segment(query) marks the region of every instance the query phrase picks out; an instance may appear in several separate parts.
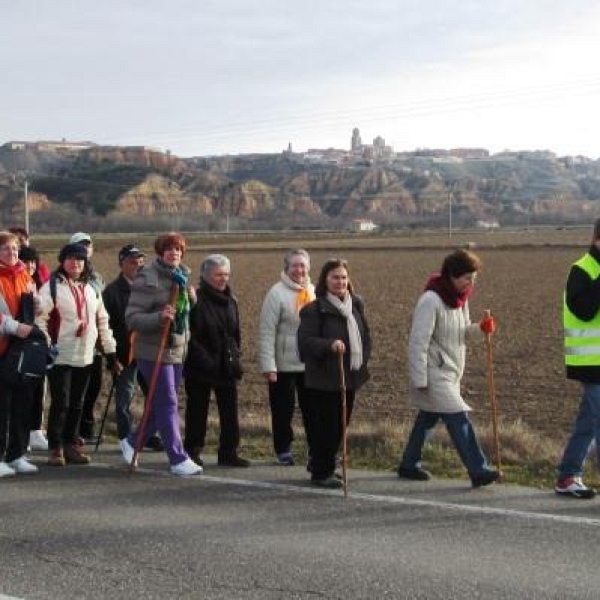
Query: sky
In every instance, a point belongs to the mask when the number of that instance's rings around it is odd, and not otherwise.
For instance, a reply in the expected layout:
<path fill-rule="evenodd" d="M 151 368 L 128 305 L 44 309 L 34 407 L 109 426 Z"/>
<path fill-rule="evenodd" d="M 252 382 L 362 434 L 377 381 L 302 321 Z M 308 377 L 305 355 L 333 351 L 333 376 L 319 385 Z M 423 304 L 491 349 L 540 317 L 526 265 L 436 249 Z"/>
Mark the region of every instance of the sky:
<path fill-rule="evenodd" d="M 429 148 L 482 147 L 494 152 L 505 150 L 550 150 L 557 153 L 600 158 L 600 125 L 596 113 L 600 103 L 600 4 L 595 0 L 493 0 L 101 0 L 0 0 L 0 141 L 49 139 L 88 140 L 102 144 L 154 146 L 183 157 L 281 151 L 291 143 L 294 151 L 331 147 L 349 149 L 352 129 L 358 126 L 364 144 L 379 135 L 398 152 Z"/>

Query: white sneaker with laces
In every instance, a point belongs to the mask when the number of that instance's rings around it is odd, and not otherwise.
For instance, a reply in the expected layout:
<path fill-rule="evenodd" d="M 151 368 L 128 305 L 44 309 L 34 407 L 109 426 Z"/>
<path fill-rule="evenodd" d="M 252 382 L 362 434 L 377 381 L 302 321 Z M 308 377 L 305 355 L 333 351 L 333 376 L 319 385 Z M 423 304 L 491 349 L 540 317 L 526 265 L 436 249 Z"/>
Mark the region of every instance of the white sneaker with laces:
<path fill-rule="evenodd" d="M 0 477 L 14 476 L 17 472 L 12 468 L 5 462 L 0 462 Z"/>
<path fill-rule="evenodd" d="M 135 450 L 130 444 L 127 438 L 123 438 L 119 443 L 122 454 L 125 462 L 130 466 L 135 452 Z"/>
<path fill-rule="evenodd" d="M 203 468 L 197 464 L 189 458 L 176 465 L 172 465 L 170 468 L 170 472 L 174 475 L 183 477 L 192 476 L 203 472 Z"/>
<path fill-rule="evenodd" d="M 29 444 L 29 448 L 32 450 L 49 451 L 48 442 L 42 430 L 32 430 L 30 433 Z"/>
<path fill-rule="evenodd" d="M 9 467 L 13 469 L 16 473 L 21 474 L 29 474 L 38 472 L 38 467 L 30 462 L 23 456 L 22 456 L 8 463 Z"/>

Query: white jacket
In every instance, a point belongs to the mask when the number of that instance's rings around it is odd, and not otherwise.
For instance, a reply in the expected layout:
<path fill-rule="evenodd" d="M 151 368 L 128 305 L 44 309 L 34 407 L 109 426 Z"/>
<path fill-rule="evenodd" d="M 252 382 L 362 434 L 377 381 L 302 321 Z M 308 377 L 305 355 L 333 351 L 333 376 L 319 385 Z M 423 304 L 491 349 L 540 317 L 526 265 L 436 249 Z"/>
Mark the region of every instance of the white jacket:
<path fill-rule="evenodd" d="M 297 307 L 298 296 L 303 288 L 289 279 L 283 272 L 281 280 L 270 289 L 266 296 L 261 310 L 259 330 L 259 357 L 260 369 L 262 373 L 275 372 L 304 372 L 304 365 L 299 359 L 297 348 L 297 332 L 300 322 L 299 313 Z M 314 286 L 309 282 L 307 287 L 311 300 L 314 299 Z"/>
<path fill-rule="evenodd" d="M 55 362 L 56 365 L 66 365 L 78 367 L 89 365 L 93 362 L 95 346 L 99 335 L 104 355 L 116 353 L 116 345 L 112 332 L 109 326 L 109 318 L 104 306 L 101 294 L 97 294 L 91 284 L 86 284 L 84 290 L 88 325 L 84 333 L 78 337 L 76 333 L 80 321 L 77 315 L 76 303 L 66 280 L 59 275 L 56 284 L 56 304 L 61 318 L 58 338 L 59 354 Z M 36 323 L 48 336 L 48 321 L 50 313 L 54 307 L 50 291 L 50 283 L 46 282 L 40 290 L 40 313 L 36 318 Z"/>
<path fill-rule="evenodd" d="M 462 308 L 454 309 L 447 307 L 438 294 L 432 291 L 426 291 L 420 298 L 415 309 L 409 343 L 409 392 L 411 403 L 419 409 L 431 412 L 454 413 L 472 410 L 462 398 L 460 390 L 461 379 L 464 371 L 466 348 L 465 342 L 467 337 L 484 337 L 478 324 L 471 324 L 467 302 Z M 426 391 L 419 391 L 419 388 L 427 387 Z"/>

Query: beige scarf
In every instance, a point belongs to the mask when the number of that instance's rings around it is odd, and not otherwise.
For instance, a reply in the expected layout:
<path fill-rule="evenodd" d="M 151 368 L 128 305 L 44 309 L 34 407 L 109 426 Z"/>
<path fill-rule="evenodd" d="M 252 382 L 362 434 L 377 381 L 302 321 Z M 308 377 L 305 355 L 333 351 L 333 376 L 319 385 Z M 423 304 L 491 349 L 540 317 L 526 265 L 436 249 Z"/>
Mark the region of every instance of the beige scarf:
<path fill-rule="evenodd" d="M 363 363 L 363 351 L 361 334 L 357 323 L 352 311 L 352 299 L 351 294 L 347 294 L 345 299 L 342 301 L 336 296 L 328 292 L 326 297 L 336 309 L 346 318 L 350 344 L 350 367 L 352 371 L 358 371 L 361 367 Z"/>

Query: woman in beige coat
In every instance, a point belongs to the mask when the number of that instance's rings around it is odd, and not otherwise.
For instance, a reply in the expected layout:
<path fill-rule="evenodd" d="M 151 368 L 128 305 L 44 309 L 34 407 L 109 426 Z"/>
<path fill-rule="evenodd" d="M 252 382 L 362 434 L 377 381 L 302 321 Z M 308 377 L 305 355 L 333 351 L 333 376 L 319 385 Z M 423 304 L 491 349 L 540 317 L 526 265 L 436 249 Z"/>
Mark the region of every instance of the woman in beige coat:
<path fill-rule="evenodd" d="M 480 260 L 473 253 L 463 250 L 457 250 L 446 257 L 443 263 L 441 273 L 431 277 L 415 309 L 409 343 L 409 377 L 411 402 L 419 411 L 397 471 L 400 478 L 416 480 L 427 480 L 431 475 L 421 467 L 422 446 L 439 420 L 443 421 L 454 444 L 469 474 L 473 487 L 488 485 L 498 479 L 498 472 L 489 468 L 487 461 L 478 443 L 468 413 L 471 409 L 462 398 L 460 387 L 465 365 L 466 339 L 470 337 L 481 337 L 481 331 L 492 333 L 496 325 L 491 317 L 485 318 L 478 324 L 472 324 L 469 315 L 468 300 L 481 266 Z"/>

